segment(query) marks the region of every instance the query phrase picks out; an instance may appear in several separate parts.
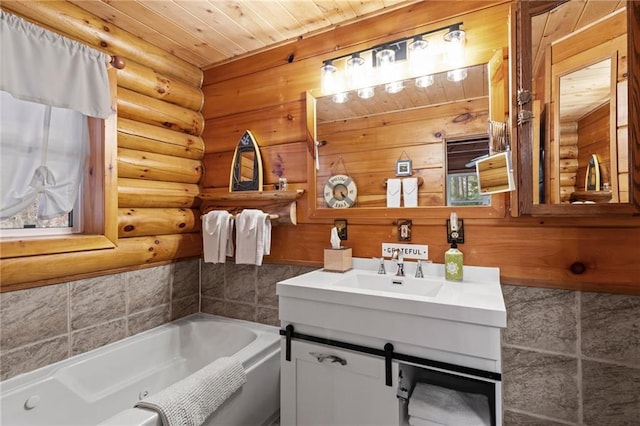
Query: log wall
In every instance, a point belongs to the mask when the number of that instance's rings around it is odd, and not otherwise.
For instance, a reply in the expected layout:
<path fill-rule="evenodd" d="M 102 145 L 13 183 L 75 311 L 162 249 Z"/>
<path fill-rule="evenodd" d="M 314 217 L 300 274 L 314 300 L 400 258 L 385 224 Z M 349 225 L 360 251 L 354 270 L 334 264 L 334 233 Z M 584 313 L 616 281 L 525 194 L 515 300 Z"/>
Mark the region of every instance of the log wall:
<path fill-rule="evenodd" d="M 319 69 L 323 60 L 418 32 L 430 23 L 447 23 L 455 19 L 464 21 L 469 43 L 476 42 L 477 49 L 466 53 L 473 57 L 491 57 L 491 53 L 508 45 L 509 4 L 504 2 L 431 2 L 423 2 L 358 23 L 341 27 L 258 54 L 206 70 L 204 76 L 205 158 L 206 169 L 202 185 L 208 191 L 222 190 L 226 186 L 232 151 L 243 132 L 249 128 L 263 151 L 276 161 L 265 168 L 265 182 L 272 182 L 278 168 L 283 169 L 291 188 L 307 189 L 316 184 L 308 179 L 308 162 L 300 161 L 307 143 L 305 91 L 320 88 Z M 640 224 L 639 217 L 554 218 L 512 217 L 506 211 L 503 218 L 465 219 L 465 244 L 459 246 L 465 255 L 465 265 L 500 266 L 502 283 L 620 293 L 640 293 L 640 265 L 637 261 Z M 361 221 L 348 224 L 348 239 L 344 244 L 353 247 L 354 257 L 380 256 L 381 242 L 397 242 L 396 219 L 413 219 L 412 243 L 428 244 L 430 257 L 435 262 L 442 262 L 446 246 L 445 220 L 430 218 L 428 207 L 411 217 L 402 209 L 381 208 L 388 220 Z M 333 218 L 342 218 L 339 209 L 330 219 L 313 219 L 306 214 L 313 204 L 306 194 L 298 201 L 298 225 L 294 227 L 274 227 L 272 253 L 266 261 L 322 266 L 323 249 L 327 246 Z M 358 186 L 368 192 L 370 185 L 380 185 L 374 178 Z M 459 218 L 465 218 L 464 207 L 457 210 Z M 348 145 L 335 151 L 351 149 Z M 294 61 L 287 60 L 293 54 Z"/>
<path fill-rule="evenodd" d="M 70 280 L 75 276 L 82 277 L 105 274 L 116 269 L 120 271 L 201 255 L 200 213 L 198 206 L 199 183 L 203 175 L 204 142 L 202 138 L 204 119 L 200 111 L 204 102 L 201 86 L 203 75 L 201 70 L 94 16 L 65 1 L 37 1 L 25 2 L 3 1 L 2 8 L 46 28 L 101 50 L 108 54 L 121 56 L 126 62 L 125 68 L 118 71 L 117 107 L 118 111 L 117 167 L 118 171 L 118 245 L 113 249 L 3 259 L 1 290 L 7 291 Z"/>

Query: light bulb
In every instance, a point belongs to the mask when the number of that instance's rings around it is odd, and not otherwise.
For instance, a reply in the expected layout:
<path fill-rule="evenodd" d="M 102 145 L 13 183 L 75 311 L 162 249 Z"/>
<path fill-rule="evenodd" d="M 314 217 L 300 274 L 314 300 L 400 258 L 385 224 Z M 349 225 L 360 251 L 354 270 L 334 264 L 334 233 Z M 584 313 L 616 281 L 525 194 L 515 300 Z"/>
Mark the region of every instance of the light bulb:
<path fill-rule="evenodd" d="M 333 102 L 336 103 L 340 104 L 344 103 L 348 101 L 348 93 L 346 92 L 341 92 L 334 94 L 332 98 Z"/>
<path fill-rule="evenodd" d="M 374 88 L 372 87 L 364 87 L 366 88 L 361 88 L 357 90 L 357 93 L 359 97 L 363 99 L 367 99 L 372 98 L 375 94 Z"/>
<path fill-rule="evenodd" d="M 357 84 L 363 73 L 365 65 L 364 59 L 360 57 L 359 53 L 354 53 L 351 58 L 346 61 L 346 69 L 349 87 L 352 88 L 356 87 Z"/>
<path fill-rule="evenodd" d="M 465 49 L 464 49 L 466 34 L 463 30 L 458 29 L 454 29 L 444 35 L 444 39 L 448 44 L 446 49 L 447 55 L 447 61 L 450 66 L 454 68 L 459 68 L 465 66 Z"/>
<path fill-rule="evenodd" d="M 427 51 L 428 42 L 422 39 L 422 36 L 416 36 L 413 42 L 410 43 L 408 47 L 409 51 L 409 62 L 413 75 L 424 75 L 430 73 L 430 64 L 428 50 Z"/>
<path fill-rule="evenodd" d="M 336 74 L 337 68 L 333 65 L 331 60 L 327 61 L 326 60 L 321 68 L 321 85 L 323 93 L 331 93 L 336 90 L 337 82 L 336 80 L 337 78 Z"/>
<path fill-rule="evenodd" d="M 382 82 L 395 80 L 394 70 L 395 58 L 395 51 L 390 48 L 386 48 L 377 52 L 376 55 L 377 64 Z"/>
<path fill-rule="evenodd" d="M 417 87 L 424 88 L 428 87 L 434 84 L 434 76 L 432 75 L 428 75 L 424 76 L 418 77 L 415 80 L 415 84 Z"/>
<path fill-rule="evenodd" d="M 467 78 L 468 73 L 466 68 L 461 68 L 459 69 L 451 70 L 447 72 L 447 80 L 454 82 L 458 82 L 463 80 Z"/>
<path fill-rule="evenodd" d="M 385 91 L 388 93 L 393 94 L 398 93 L 403 90 L 403 82 L 401 81 L 394 81 L 396 82 L 391 82 L 386 84 L 385 87 Z"/>

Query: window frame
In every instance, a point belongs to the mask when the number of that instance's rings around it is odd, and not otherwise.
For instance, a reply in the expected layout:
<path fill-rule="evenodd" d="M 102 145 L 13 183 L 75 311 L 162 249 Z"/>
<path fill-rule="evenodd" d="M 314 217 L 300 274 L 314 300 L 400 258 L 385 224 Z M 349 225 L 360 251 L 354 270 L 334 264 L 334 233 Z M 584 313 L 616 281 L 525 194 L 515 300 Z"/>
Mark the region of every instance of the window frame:
<path fill-rule="evenodd" d="M 117 204 L 117 116 L 115 112 L 105 120 L 89 116 L 89 148 L 90 154 L 84 171 L 82 212 L 83 232 L 74 234 L 60 234 L 51 236 L 17 237 L 7 237 L 0 239 L 0 259 L 30 256 L 116 248 L 118 239 L 117 219 L 118 215 Z M 116 112 L 117 72 L 111 65 L 107 65 L 112 107 Z"/>

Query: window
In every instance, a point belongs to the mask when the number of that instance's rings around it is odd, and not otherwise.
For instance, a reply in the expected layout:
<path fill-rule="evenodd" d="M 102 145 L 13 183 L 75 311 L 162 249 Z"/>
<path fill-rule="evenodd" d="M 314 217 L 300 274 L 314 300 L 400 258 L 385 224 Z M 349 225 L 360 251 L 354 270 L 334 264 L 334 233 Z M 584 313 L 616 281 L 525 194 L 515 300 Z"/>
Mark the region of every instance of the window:
<path fill-rule="evenodd" d="M 0 80 L 2 119 L 0 130 L 2 155 L 1 228 L 15 228 L 1 233 L 1 257 L 4 258 L 114 247 L 117 240 L 117 222 L 116 123 L 112 105 L 116 87 L 114 70 L 107 70 L 107 56 L 91 48 L 36 26 L 2 10 L 2 71 Z M 53 233 L 62 238 L 42 236 Z M 21 236 L 10 236 L 18 232 Z"/>

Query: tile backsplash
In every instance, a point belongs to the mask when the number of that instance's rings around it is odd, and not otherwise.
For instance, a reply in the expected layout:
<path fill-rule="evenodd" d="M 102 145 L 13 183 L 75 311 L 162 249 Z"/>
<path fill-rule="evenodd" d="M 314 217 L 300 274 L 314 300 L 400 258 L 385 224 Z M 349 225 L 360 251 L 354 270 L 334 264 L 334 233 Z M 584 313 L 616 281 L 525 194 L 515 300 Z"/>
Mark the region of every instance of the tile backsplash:
<path fill-rule="evenodd" d="M 198 311 L 279 326 L 276 287 L 278 281 L 316 269 L 293 265 L 265 264 L 261 266 L 207 263 L 194 259 L 168 265 L 43 287 L 0 294 L 0 374 L 3 379 L 61 360 Z M 617 426 L 637 424 L 640 413 L 640 296 L 633 296 L 514 286 L 503 286 L 509 326 L 502 332 L 504 425 L 521 426 Z"/>
<path fill-rule="evenodd" d="M 4 380 L 17 374 L 59 361 L 135 334 L 200 310 L 199 303 L 199 259 L 193 259 L 172 264 L 116 274 L 0 294 L 0 379 Z"/>
<path fill-rule="evenodd" d="M 640 413 L 640 296 L 632 296 L 513 286 L 502 286 L 507 310 L 507 328 L 502 334 L 503 360 L 503 403 L 505 411 L 505 424 L 522 425 L 578 425 L 609 426 L 637 424 Z"/>

